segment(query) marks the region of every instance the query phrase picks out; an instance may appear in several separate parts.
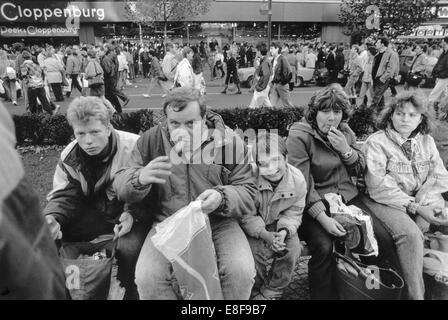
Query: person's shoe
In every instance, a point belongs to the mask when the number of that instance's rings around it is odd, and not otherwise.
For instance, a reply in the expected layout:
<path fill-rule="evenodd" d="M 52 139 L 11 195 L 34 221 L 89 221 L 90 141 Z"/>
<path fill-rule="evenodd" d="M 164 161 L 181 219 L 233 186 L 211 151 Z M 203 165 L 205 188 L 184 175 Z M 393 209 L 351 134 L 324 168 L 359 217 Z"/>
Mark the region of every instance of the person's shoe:
<path fill-rule="evenodd" d="M 227 93 L 226 90 L 224 90 L 220 93 L 222 94 L 226 94 Z"/>
<path fill-rule="evenodd" d="M 124 107 L 126 107 L 130 101 L 131 100 L 129 97 L 124 101 L 123 106 Z"/>
<path fill-rule="evenodd" d="M 61 106 L 60 105 L 56 105 L 55 109 L 53 111 L 53 115 L 59 114 L 58 113 L 59 111 Z"/>
<path fill-rule="evenodd" d="M 235 94 L 239 95 L 243 93 L 241 91 L 237 91 Z"/>
<path fill-rule="evenodd" d="M 17 101 L 12 101 L 13 105 L 16 106 L 17 106 Z"/>
<path fill-rule="evenodd" d="M 164 98 L 168 95 L 166 94 L 162 94 L 162 96 L 160 97 Z"/>
<path fill-rule="evenodd" d="M 147 94 L 143 94 L 143 98 L 144 97 L 147 99 L 151 98 L 149 97 L 151 96 Z"/>

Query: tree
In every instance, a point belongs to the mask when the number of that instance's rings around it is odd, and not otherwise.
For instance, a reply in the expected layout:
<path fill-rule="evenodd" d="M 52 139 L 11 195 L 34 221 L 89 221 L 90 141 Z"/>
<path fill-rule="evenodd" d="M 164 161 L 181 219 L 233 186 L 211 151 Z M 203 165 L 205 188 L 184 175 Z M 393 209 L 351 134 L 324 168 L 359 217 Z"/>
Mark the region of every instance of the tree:
<path fill-rule="evenodd" d="M 167 39 L 168 27 L 168 23 L 172 21 L 178 22 L 179 21 L 183 21 L 188 18 L 189 19 L 193 18 L 199 15 L 207 13 L 210 7 L 212 0 L 140 0 L 134 1 L 126 0 L 126 9 L 132 20 L 141 25 L 155 26 L 159 22 L 163 22 L 164 32 L 164 39 Z"/>
<path fill-rule="evenodd" d="M 349 35 L 355 32 L 369 34 L 373 31 L 378 31 L 393 37 L 410 34 L 415 28 L 432 19 L 436 16 L 434 9 L 439 0 L 342 0 L 341 7 L 341 11 L 339 16 L 341 23 L 347 28 L 345 33 Z M 375 28 L 368 28 L 366 22 L 374 19 L 379 19 L 379 29 Z M 374 8 L 369 6 L 376 6 L 378 9 L 377 13 L 370 9 Z"/>

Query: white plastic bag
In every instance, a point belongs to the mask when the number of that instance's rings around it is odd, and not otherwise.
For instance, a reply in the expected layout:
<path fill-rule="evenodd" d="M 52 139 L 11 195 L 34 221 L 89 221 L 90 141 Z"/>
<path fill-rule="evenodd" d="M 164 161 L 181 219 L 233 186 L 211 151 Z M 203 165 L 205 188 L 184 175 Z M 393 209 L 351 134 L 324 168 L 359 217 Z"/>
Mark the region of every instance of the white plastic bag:
<path fill-rule="evenodd" d="M 201 205 L 201 201 L 195 201 L 186 207 L 181 209 L 158 225 L 156 227 L 156 233 L 151 239 L 154 245 L 172 264 L 175 275 L 180 287 L 181 294 L 185 300 L 219 300 L 223 299 L 222 293 L 216 260 L 216 255 L 213 244 L 210 225 L 207 216 L 202 212 Z"/>
<path fill-rule="evenodd" d="M 364 247 L 360 250 L 364 252 L 352 252 L 359 255 L 368 256 L 378 256 L 379 253 L 378 244 L 374 234 L 373 225 L 371 217 L 363 212 L 361 209 L 355 206 L 346 206 L 342 200 L 340 195 L 330 193 L 325 195 L 325 198 L 328 202 L 330 206 L 330 212 L 333 218 L 337 220 L 340 219 L 346 221 L 352 221 L 357 225 L 361 235 L 359 240 L 363 239 L 363 243 L 359 245 Z"/>

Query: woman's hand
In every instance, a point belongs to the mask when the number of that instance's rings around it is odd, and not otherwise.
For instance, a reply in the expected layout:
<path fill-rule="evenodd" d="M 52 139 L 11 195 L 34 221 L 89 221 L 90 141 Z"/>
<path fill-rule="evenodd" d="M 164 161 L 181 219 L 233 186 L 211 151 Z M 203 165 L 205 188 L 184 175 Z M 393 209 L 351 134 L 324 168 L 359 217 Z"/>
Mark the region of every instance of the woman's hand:
<path fill-rule="evenodd" d="M 334 219 L 330 217 L 328 217 L 323 211 L 317 218 L 317 219 L 324 229 L 330 234 L 338 238 L 343 237 L 346 235 L 346 231 L 341 224 Z"/>
<path fill-rule="evenodd" d="M 343 133 L 334 127 L 332 127 L 329 132 L 328 134 L 328 138 L 330 143 L 336 151 L 340 153 L 340 154 L 344 154 L 350 151 L 350 147 Z"/>
<path fill-rule="evenodd" d="M 440 210 L 438 207 L 428 206 L 419 206 L 417 210 L 417 214 L 422 218 L 428 222 L 429 224 L 438 225 L 447 225 L 447 221 L 444 217 L 440 215 Z"/>

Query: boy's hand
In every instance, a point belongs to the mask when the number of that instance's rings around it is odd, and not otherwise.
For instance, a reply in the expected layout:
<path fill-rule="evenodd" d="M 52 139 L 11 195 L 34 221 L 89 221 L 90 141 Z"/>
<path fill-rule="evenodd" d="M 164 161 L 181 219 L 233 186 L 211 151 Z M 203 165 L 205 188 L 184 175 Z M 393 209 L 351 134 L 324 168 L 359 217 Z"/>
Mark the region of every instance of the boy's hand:
<path fill-rule="evenodd" d="M 265 231 L 261 233 L 260 238 L 264 240 L 269 247 L 273 246 L 275 239 L 280 235 L 276 232 L 270 232 L 266 230 Z"/>

